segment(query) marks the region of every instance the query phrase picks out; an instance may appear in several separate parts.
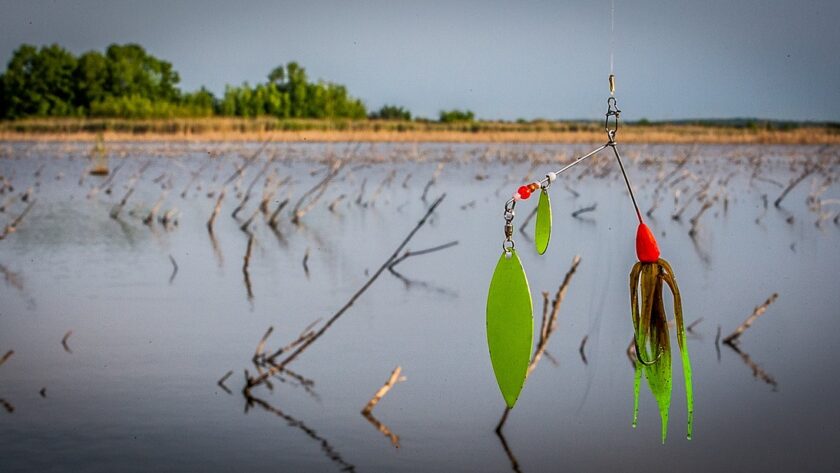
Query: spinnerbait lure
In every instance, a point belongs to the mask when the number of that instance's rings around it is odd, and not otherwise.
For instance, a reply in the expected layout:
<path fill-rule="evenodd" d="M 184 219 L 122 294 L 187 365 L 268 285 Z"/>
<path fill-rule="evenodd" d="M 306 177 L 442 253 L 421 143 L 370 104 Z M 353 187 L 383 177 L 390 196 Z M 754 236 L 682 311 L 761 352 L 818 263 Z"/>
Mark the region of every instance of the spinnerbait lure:
<path fill-rule="evenodd" d="M 545 179 L 520 186 L 505 205 L 503 252 L 497 263 L 489 289 L 486 310 L 487 337 L 492 366 L 501 392 L 508 407 L 513 407 L 525 383 L 533 341 L 533 304 L 527 278 L 512 238 L 516 204 L 531 197 L 536 191 L 540 191 L 534 240 L 538 254 L 545 254 L 551 236 L 552 216 L 548 190 L 560 174 L 607 148 L 612 150 L 622 174 L 639 223 L 636 234 L 636 251 L 638 259 L 630 274 L 631 312 L 636 352 L 633 426 L 636 426 L 640 381 L 643 373 L 658 404 L 662 421 L 662 441 L 666 435 L 672 383 L 670 346 L 667 315 L 664 307 L 662 286 L 665 282 L 673 294 L 678 343 L 681 351 L 686 390 L 688 417 L 688 438 L 691 438 L 693 418 L 693 400 L 690 365 L 682 313 L 682 302 L 671 265 L 661 257 L 654 234 L 644 222 L 619 152 L 615 138 L 618 131 L 620 114 L 615 97 L 615 77 L 611 74 L 609 78 L 610 92 L 604 126 L 608 137 L 607 143 L 576 159 L 558 171 L 546 174 Z"/>

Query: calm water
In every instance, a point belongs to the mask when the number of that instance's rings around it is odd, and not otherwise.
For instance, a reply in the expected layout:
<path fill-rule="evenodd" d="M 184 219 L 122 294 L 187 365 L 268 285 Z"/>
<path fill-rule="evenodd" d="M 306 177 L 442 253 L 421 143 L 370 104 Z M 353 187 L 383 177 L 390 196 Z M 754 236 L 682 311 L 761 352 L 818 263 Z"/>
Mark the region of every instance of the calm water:
<path fill-rule="evenodd" d="M 687 323 L 701 319 L 688 339 L 694 371 L 695 438 L 686 441 L 683 382 L 677 356 L 668 440 L 660 444 L 658 411 L 650 392 L 643 386 L 638 428 L 631 429 L 633 370 L 624 352 L 632 334 L 626 281 L 634 256 L 635 219 L 614 162 L 605 154 L 565 175 L 551 190 L 555 218 L 552 245 L 542 258 L 519 230 L 515 235 L 540 316 L 540 291 L 555 291 L 576 253 L 583 259 L 560 311 L 559 328 L 503 431 L 515 466 L 494 431 L 504 406 L 491 369 L 484 332 L 484 303 L 492 270 L 501 250 L 503 201 L 533 171 L 532 179 L 560 166 L 557 162 L 589 150 L 586 146 L 271 145 L 235 185 L 243 193 L 274 151 L 279 155 L 266 172 L 290 178 L 270 204 L 292 196 L 276 234 L 257 215 L 250 269 L 253 297 L 249 298 L 241 269 L 248 239 L 238 226 L 253 213 L 264 187 L 261 177 L 238 222 L 230 216 L 238 200 L 232 183 L 215 227 L 216 247 L 204 227 L 222 184 L 258 145 L 118 144 L 109 147 L 111 169 L 126 162 L 114 178 L 113 192 L 87 197 L 106 178 L 83 175 L 90 145 L 3 144 L 0 171 L 15 187 L 0 197 L 8 205 L 0 220 L 3 227 L 27 205 L 19 198 L 30 186 L 37 202 L 16 231 L 0 243 L 0 353 L 15 352 L 0 368 L 0 397 L 14 410 L 0 409 L 0 471 L 333 471 L 350 468 L 360 471 L 640 471 L 781 470 L 836 471 L 840 465 L 836 455 L 840 317 L 840 227 L 834 222 L 840 190 L 835 178 L 819 196 L 829 217 L 818 226 L 806 198 L 839 170 L 836 150 L 786 197 L 779 211 L 771 203 L 802 170 L 803 159 L 816 159 L 818 149 L 805 147 L 626 147 L 625 152 L 643 211 L 650 207 L 658 182 L 675 168 L 676 159 L 692 151 L 691 162 L 668 178 L 650 222 L 679 280 Z M 417 250 L 457 240 L 458 246 L 403 261 L 397 268 L 409 285 L 386 271 L 341 319 L 289 367 L 315 383 L 309 391 L 291 378 L 253 389 L 260 401 L 247 408 L 241 389 L 257 343 L 269 325 L 275 328 L 266 348 L 273 351 L 294 339 L 310 322 L 331 316 L 386 259 L 426 210 L 421 195 L 442 162 L 438 180 L 426 190 L 428 203 L 444 191 L 448 195 L 432 219 L 408 245 Z M 353 157 L 299 227 L 290 224 L 288 213 L 296 199 L 323 177 L 328 157 Z M 763 382 L 733 349 L 714 346 L 718 325 L 726 336 L 774 291 L 780 298 L 741 338 L 740 349 L 777 384 Z M 359 412 L 398 364 L 407 379 L 394 387 L 373 412 L 400 439 L 398 449 Z M 680 222 L 670 218 L 707 179 L 717 200 L 702 216 L 695 239 L 687 234 L 700 203 L 691 201 Z M 141 220 L 162 193 L 162 186 L 169 189 L 159 213 L 178 208 L 177 227 L 145 226 Z M 108 216 L 133 174 L 150 162 L 118 220 Z M 515 223 L 521 223 L 537 200 L 519 206 Z M 596 210 L 572 219 L 572 211 L 596 203 Z M 212 159 L 181 198 L 181 193 L 206 159 Z M 228 392 L 215 384 L 229 369 Z M 585 335 L 587 365 L 577 351 Z M 326 205 L 345 193 L 331 213 Z M 174 279 L 170 254 L 179 266 Z M 71 330 L 66 351 L 60 341 Z"/>

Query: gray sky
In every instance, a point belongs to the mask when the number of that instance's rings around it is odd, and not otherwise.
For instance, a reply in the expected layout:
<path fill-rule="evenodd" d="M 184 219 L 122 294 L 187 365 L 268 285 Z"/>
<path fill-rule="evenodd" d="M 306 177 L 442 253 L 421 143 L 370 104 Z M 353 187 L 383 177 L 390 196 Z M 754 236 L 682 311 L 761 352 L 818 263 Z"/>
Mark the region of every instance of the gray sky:
<path fill-rule="evenodd" d="M 218 95 L 227 83 L 261 82 L 275 65 L 297 59 L 311 76 L 344 84 L 372 109 L 388 102 L 406 106 L 417 115 L 434 117 L 441 108 L 469 108 L 482 118 L 599 118 L 605 109 L 610 45 L 609 0 L 571 1 L 285 1 L 222 2 L 212 1 L 0 1 L 0 59 L 4 68 L 14 49 L 24 42 L 39 45 L 56 42 L 77 53 L 92 49 L 104 50 L 109 43 L 139 42 L 155 55 L 171 62 L 181 75 L 181 89 L 192 90 L 204 84 Z M 753 117 L 806 120 L 840 120 L 840 54 L 836 51 L 840 42 L 840 1 L 708 0 L 616 0 L 615 59 L 619 103 L 627 119 Z"/>

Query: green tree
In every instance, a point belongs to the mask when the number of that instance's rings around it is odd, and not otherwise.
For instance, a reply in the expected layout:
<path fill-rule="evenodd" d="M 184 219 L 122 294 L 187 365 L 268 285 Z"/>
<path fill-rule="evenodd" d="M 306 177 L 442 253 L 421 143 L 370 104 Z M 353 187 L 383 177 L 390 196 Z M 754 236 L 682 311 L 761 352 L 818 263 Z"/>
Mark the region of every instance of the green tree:
<path fill-rule="evenodd" d="M 285 74 L 285 70 L 282 65 L 277 67 L 270 72 L 268 76 L 268 80 L 269 82 L 281 87 L 285 82 L 286 75 Z"/>
<path fill-rule="evenodd" d="M 410 121 L 412 118 L 410 111 L 400 106 L 390 105 L 385 104 L 379 110 L 371 113 L 369 118 L 373 119 L 392 120 L 397 120 Z"/>
<path fill-rule="evenodd" d="M 290 116 L 296 118 L 307 117 L 307 95 L 308 87 L 306 71 L 295 62 L 289 62 L 286 67 L 286 73 L 287 81 L 285 85 L 286 89 L 290 97 Z"/>
<path fill-rule="evenodd" d="M 305 69 L 295 62 L 274 68 L 267 76 L 267 82 L 254 85 L 227 86 L 220 100 L 204 88 L 191 93 L 182 93 L 178 88 L 179 76 L 170 63 L 152 56 L 142 46 L 135 44 L 111 44 L 104 53 L 88 51 L 77 58 L 57 45 L 38 48 L 24 44 L 16 50 L 4 73 L 0 75 L 0 117 L 53 116 L 82 115 L 132 118 L 210 116 L 216 114 L 226 116 L 256 117 L 268 115 L 280 118 L 363 119 L 367 114 L 364 102 L 349 95 L 345 86 L 324 81 L 309 82 Z M 398 106 L 393 109 L 383 108 L 382 117 L 395 115 L 410 118 L 410 113 Z"/>
<path fill-rule="evenodd" d="M 181 100 L 181 104 L 189 116 L 196 116 L 205 117 L 212 116 L 215 112 L 216 104 L 216 100 L 212 93 L 203 87 L 196 92 L 184 94 Z"/>
<path fill-rule="evenodd" d="M 169 101 L 173 102 L 177 101 L 180 95 L 177 85 L 180 79 L 178 73 L 172 69 L 172 65 L 168 62 L 160 60 L 148 54 L 142 46 L 135 44 L 118 45 L 113 44 L 108 47 L 106 54 L 108 67 L 107 84 L 107 89 L 110 95 L 119 97 L 136 95 L 152 100 Z"/>
<path fill-rule="evenodd" d="M 89 110 L 90 105 L 95 102 L 104 100 L 108 95 L 106 88 L 108 69 L 107 61 L 104 55 L 96 51 L 91 51 L 81 55 L 78 60 L 73 76 L 75 83 L 75 105 L 81 110 Z"/>
<path fill-rule="evenodd" d="M 76 66 L 76 59 L 71 53 L 57 45 L 43 46 L 40 50 L 30 45 L 23 45 L 14 52 L 2 77 L 3 104 L 2 117 L 15 118 L 26 116 L 64 116 L 72 114 L 74 110 L 74 81 L 73 76 Z"/>
<path fill-rule="evenodd" d="M 475 117 L 473 111 L 465 110 L 454 109 L 448 111 L 442 110 L 439 114 L 439 121 L 443 123 L 470 122 L 474 121 Z"/>

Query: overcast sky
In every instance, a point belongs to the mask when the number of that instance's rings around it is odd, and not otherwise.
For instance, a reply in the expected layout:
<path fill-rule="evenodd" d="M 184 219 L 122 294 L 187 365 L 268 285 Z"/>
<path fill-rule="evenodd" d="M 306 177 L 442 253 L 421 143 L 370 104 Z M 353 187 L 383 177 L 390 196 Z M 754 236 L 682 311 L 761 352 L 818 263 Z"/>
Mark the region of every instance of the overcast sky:
<path fill-rule="evenodd" d="M 181 76 L 181 89 L 192 90 L 204 85 L 218 94 L 229 84 L 262 82 L 273 67 L 296 59 L 311 76 L 344 84 L 372 109 L 388 103 L 406 106 L 417 115 L 434 117 L 441 108 L 469 108 L 482 118 L 597 118 L 604 113 L 610 50 L 610 0 L 548 1 L 286 1 L 14 1 L 0 0 L 0 61 L 4 66 L 20 43 L 42 44 L 59 43 L 77 54 L 92 49 L 104 50 L 109 43 L 139 42 L 153 54 L 171 62 Z M 734 117 L 840 121 L 840 1 L 708 0 L 616 0 L 615 59 L 619 103 L 627 119 L 727 118 Z"/>

